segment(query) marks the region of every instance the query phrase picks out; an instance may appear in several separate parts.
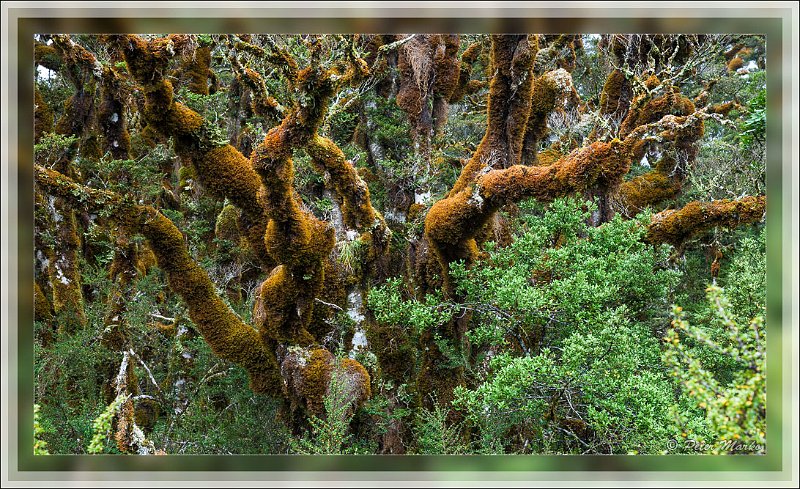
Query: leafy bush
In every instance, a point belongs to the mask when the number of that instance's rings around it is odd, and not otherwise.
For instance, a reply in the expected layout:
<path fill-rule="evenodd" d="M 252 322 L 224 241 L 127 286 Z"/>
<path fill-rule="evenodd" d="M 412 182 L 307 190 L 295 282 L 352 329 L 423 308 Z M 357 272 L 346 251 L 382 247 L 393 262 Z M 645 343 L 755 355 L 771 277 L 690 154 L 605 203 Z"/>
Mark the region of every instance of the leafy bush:
<path fill-rule="evenodd" d="M 691 428 L 697 421 L 689 419 L 685 412 L 675 411 L 678 425 L 682 428 L 682 437 L 707 447 L 710 453 L 723 453 L 730 450 L 739 452 L 748 451 L 764 453 L 766 437 L 766 330 L 762 316 L 755 316 L 746 326 L 734 320 L 735 315 L 731 303 L 719 287 L 712 286 L 707 289 L 709 305 L 714 315 L 712 327 L 724 329 L 725 337 L 715 340 L 709 335 L 707 327 L 692 326 L 686 320 L 682 308 L 674 306 L 672 327 L 664 338 L 666 346 L 663 357 L 684 393 L 703 414 L 703 421 L 709 427 L 706 432 L 697 433 Z M 726 382 L 720 381 L 714 373 L 705 367 L 695 348 L 688 346 L 688 342 L 699 343 L 719 354 L 730 358 L 736 367 L 731 379 Z"/>

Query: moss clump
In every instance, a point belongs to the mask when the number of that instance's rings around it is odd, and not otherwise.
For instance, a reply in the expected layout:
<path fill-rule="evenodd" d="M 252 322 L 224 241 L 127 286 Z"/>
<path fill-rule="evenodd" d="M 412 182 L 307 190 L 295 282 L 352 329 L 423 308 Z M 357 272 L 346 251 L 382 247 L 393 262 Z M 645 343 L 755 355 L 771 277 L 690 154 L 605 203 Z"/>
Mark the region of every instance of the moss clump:
<path fill-rule="evenodd" d="M 290 343 L 304 346 L 313 343 L 313 338 L 308 332 L 306 327 L 311 318 L 315 294 L 318 290 L 323 278 L 320 271 L 308 277 L 310 283 L 307 287 L 298 283 L 303 277 L 294 277 L 288 266 L 280 265 L 274 269 L 270 275 L 262 284 L 253 309 L 253 320 L 263 341 L 267 342 Z"/>
<path fill-rule="evenodd" d="M 54 114 L 51 108 L 47 105 L 38 88 L 35 88 L 34 93 L 34 142 L 38 142 L 39 138 L 46 133 L 53 132 Z"/>
<path fill-rule="evenodd" d="M 634 178 L 622 184 L 613 198 L 616 203 L 616 207 L 620 208 L 626 216 L 633 216 L 648 206 L 676 197 L 681 188 L 681 184 L 664 173 L 653 171 Z"/>
<path fill-rule="evenodd" d="M 485 82 L 471 79 L 474 64 L 481 53 L 482 49 L 481 43 L 476 42 L 469 45 L 465 50 L 461 57 L 458 78 L 456 85 L 449 98 L 449 103 L 456 103 L 462 100 L 466 96 L 474 93 L 481 88 L 485 86 Z"/>
<path fill-rule="evenodd" d="M 211 66 L 211 46 L 203 45 L 196 49 L 192 56 L 187 62 L 184 69 L 184 74 L 188 79 L 187 89 L 192 93 L 203 95 L 209 95 L 209 89 L 208 81 L 212 78 Z"/>
<path fill-rule="evenodd" d="M 238 226 L 239 210 L 234 206 L 229 204 L 225 206 L 217 217 L 215 225 L 215 234 L 218 239 L 227 240 L 235 243 L 239 241 L 240 231 Z"/>
<path fill-rule="evenodd" d="M 727 64 L 727 70 L 730 72 L 735 72 L 744 65 L 744 61 L 741 57 L 737 56 L 731 59 Z"/>
<path fill-rule="evenodd" d="M 59 71 L 61 68 L 63 63 L 60 55 L 54 46 L 41 43 L 36 43 L 34 47 L 34 57 L 35 63 L 53 71 Z"/>
<path fill-rule="evenodd" d="M 555 81 L 552 77 L 544 76 L 534 78 L 531 100 L 531 104 L 530 115 L 528 119 L 523 148 L 522 159 L 522 164 L 537 164 L 537 149 L 539 141 L 545 137 L 547 133 L 547 119 L 549 115 L 557 107 L 557 96 L 560 94 Z"/>
<path fill-rule="evenodd" d="M 370 377 L 365 368 L 355 360 L 347 359 L 337 359 L 328 351 L 322 348 L 302 348 L 290 347 L 281 364 L 281 370 L 285 383 L 285 392 L 295 410 L 300 406 L 310 414 L 318 416 L 324 415 L 324 396 L 329 392 L 332 374 L 336 370 L 339 381 L 344 383 L 346 396 L 351 412 L 358 408 L 371 396 Z"/>
<path fill-rule="evenodd" d="M 130 136 L 128 131 L 123 100 L 123 80 L 114 70 L 106 69 L 102 81 L 102 88 L 101 101 L 97 115 L 98 121 L 104 137 L 104 152 L 109 152 L 114 159 L 128 159 L 131 147 Z"/>
<path fill-rule="evenodd" d="M 160 414 L 160 406 L 157 400 L 144 397 L 136 401 L 134 411 L 134 417 L 135 423 L 147 433 L 152 431 Z"/>
<path fill-rule="evenodd" d="M 615 119 L 622 119 L 628 109 L 632 95 L 631 87 L 629 82 L 620 70 L 614 69 L 608 76 L 605 82 L 601 93 L 600 102 L 600 111 L 601 115 L 613 117 Z"/>
<path fill-rule="evenodd" d="M 486 167 L 500 166 L 505 167 L 520 161 L 531 101 L 533 53 L 538 47 L 536 38 L 523 35 L 497 35 L 492 37 L 492 57 L 491 66 L 495 73 L 490 84 L 488 99 L 488 119 L 486 133 L 472 157 L 464 167 L 460 176 L 450 192 L 449 197 L 453 197 L 474 182 L 476 175 Z"/>
<path fill-rule="evenodd" d="M 34 282 L 34 317 L 35 321 L 40 321 L 49 324 L 53 318 L 52 307 L 49 300 L 48 300 L 38 282 Z"/>
<path fill-rule="evenodd" d="M 721 200 L 710 202 L 703 202 L 693 201 L 678 210 L 670 209 L 654 215 L 648 228 L 645 240 L 651 243 L 667 243 L 677 247 L 689 239 L 715 227 L 733 228 L 743 224 L 760 222 L 764 217 L 766 209 L 766 196 L 749 196 L 736 200 Z"/>
<path fill-rule="evenodd" d="M 387 234 L 388 230 L 382 216 L 373 208 L 368 187 L 360 177 L 354 166 L 346 159 L 344 154 L 334 142 L 329 139 L 315 135 L 306 147 L 307 151 L 312 158 L 312 163 L 321 171 L 327 172 L 336 194 L 343 199 L 342 211 L 345 224 L 363 233 L 378 228 L 381 234 Z"/>

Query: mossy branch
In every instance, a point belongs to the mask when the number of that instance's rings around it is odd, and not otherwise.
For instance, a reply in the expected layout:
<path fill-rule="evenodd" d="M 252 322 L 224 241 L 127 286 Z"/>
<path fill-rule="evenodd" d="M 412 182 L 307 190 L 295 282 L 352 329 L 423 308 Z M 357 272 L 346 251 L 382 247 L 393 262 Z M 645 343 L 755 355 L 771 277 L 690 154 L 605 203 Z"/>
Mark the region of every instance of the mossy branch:
<path fill-rule="evenodd" d="M 446 198 L 436 203 L 428 213 L 425 223 L 425 233 L 440 259 L 440 265 L 446 278 L 450 261 L 462 258 L 471 258 L 475 248 L 473 237 L 497 209 L 497 205 L 487 204 L 481 193 L 482 186 L 474 186 L 479 174 L 498 168 L 510 166 L 519 161 L 531 103 L 533 55 L 536 49 L 536 39 L 524 35 L 492 36 L 492 70 L 495 74 L 492 79 L 489 92 L 487 129 L 481 143 L 465 166 L 459 178 Z M 497 190 L 494 185 L 489 185 L 489 189 Z"/>
<path fill-rule="evenodd" d="M 679 210 L 671 209 L 663 211 L 653 216 L 645 237 L 646 241 L 654 244 L 665 243 L 679 246 L 688 240 L 716 227 L 734 228 L 740 225 L 759 222 L 764 218 L 766 210 L 766 196 L 749 196 L 736 200 L 720 200 L 709 202 L 692 201 Z"/>
<path fill-rule="evenodd" d="M 195 167 L 198 180 L 212 195 L 228 199 L 242 210 L 242 219 L 247 229 L 246 236 L 257 257 L 267 266 L 274 264 L 264 245 L 263 239 L 269 217 L 258 197 L 261 185 L 259 177 L 246 157 L 229 144 L 221 144 L 209 137 L 211 132 L 203 129 L 208 123 L 201 116 L 184 105 L 175 101 L 171 83 L 163 77 L 169 57 L 175 54 L 178 47 L 185 46 L 188 41 L 184 36 L 172 36 L 147 42 L 137 36 L 129 35 L 125 39 L 123 51 L 129 70 L 138 83 L 143 85 L 146 97 L 145 118 L 149 124 L 165 135 L 174 137 L 178 154 L 188 158 Z"/>
<path fill-rule="evenodd" d="M 330 177 L 330 181 L 336 194 L 343 199 L 342 214 L 346 225 L 362 234 L 371 233 L 373 248 L 378 252 L 383 251 L 391 233 L 380 213 L 372 206 L 369 190 L 366 184 L 360 177 L 354 166 L 347 159 L 339 147 L 330 139 L 315 135 L 305 147 L 315 166 L 322 172 L 326 172 Z"/>
<path fill-rule="evenodd" d="M 458 77 L 455 87 L 449 98 L 449 103 L 456 103 L 461 101 L 465 96 L 473 94 L 486 85 L 485 82 L 478 80 L 472 80 L 473 65 L 480 55 L 483 48 L 481 42 L 476 42 L 469 45 L 461 55 Z"/>
<path fill-rule="evenodd" d="M 190 256 L 184 237 L 171 221 L 151 206 L 138 205 L 112 192 L 94 189 L 81 185 L 59 173 L 37 165 L 35 169 L 36 183 L 48 193 L 62 198 L 76 207 L 99 213 L 104 213 L 134 233 L 140 234 L 149 240 L 160 268 L 166 272 L 170 286 L 186 302 L 190 317 L 217 356 L 242 366 L 249 373 L 251 389 L 255 392 L 267 392 L 275 394 L 281 392 L 281 381 L 274 352 L 263 343 L 257 331 L 242 321 L 221 299 L 207 273 Z"/>
<path fill-rule="evenodd" d="M 597 142 L 566 155 L 552 165 L 531 167 L 523 165 L 516 165 L 506 169 L 490 170 L 478 177 L 474 184 L 434 204 L 426 219 L 426 235 L 443 261 L 442 266 L 448 265 L 452 260 L 473 258 L 472 254 L 477 251 L 474 238 L 481 228 L 497 210 L 507 203 L 517 202 L 525 198 L 534 197 L 541 202 L 549 202 L 560 197 L 592 188 L 615 188 L 630 168 L 630 159 L 621 140 L 608 142 Z"/>

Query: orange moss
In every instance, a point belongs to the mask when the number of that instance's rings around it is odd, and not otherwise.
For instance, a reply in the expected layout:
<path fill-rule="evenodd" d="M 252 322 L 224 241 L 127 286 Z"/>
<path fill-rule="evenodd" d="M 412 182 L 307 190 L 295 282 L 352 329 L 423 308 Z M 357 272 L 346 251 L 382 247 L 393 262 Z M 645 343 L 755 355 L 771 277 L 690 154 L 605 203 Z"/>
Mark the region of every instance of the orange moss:
<path fill-rule="evenodd" d="M 131 436 L 133 428 L 134 418 L 134 403 L 130 398 L 122 403 L 116 416 L 114 439 L 118 450 L 123 453 L 127 453 L 131 451 Z"/>
<path fill-rule="evenodd" d="M 344 394 L 348 402 L 350 414 L 356 410 L 371 396 L 370 377 L 365 368 L 359 363 L 354 360 L 346 359 L 337 360 L 330 352 L 322 348 L 302 349 L 293 348 L 288 351 L 281 364 L 281 372 L 285 382 L 285 392 L 294 409 L 302 406 L 310 415 L 325 416 L 324 397 L 330 390 L 332 375 L 335 371 L 339 382 L 343 383 Z"/>
<path fill-rule="evenodd" d="M 742 111 L 742 106 L 735 101 L 726 102 L 714 105 L 708 108 L 708 113 L 714 113 L 723 115 L 727 115 L 732 111 L 737 110 Z"/>
<path fill-rule="evenodd" d="M 539 141 L 543 139 L 547 133 L 547 119 L 550 113 L 556 108 L 558 91 L 555 81 L 552 77 L 544 76 L 534 78 L 531 100 L 531 107 L 525 134 L 524 145 L 522 152 L 522 164 L 537 164 L 537 149 Z"/>
<path fill-rule="evenodd" d="M 744 48 L 744 44 L 740 43 L 737 43 L 724 53 L 725 58 L 729 61 L 739 53 L 742 48 Z"/>
<path fill-rule="evenodd" d="M 678 246 L 690 239 L 710 229 L 717 227 L 733 228 L 740 225 L 759 222 L 764 218 L 766 210 L 766 196 L 748 197 L 736 200 L 721 200 L 709 202 L 703 202 L 693 201 L 678 210 L 669 209 L 654 215 L 648 228 L 645 240 L 651 243 L 666 243 Z"/>
<path fill-rule="evenodd" d="M 695 112 L 695 107 L 691 100 L 681 94 L 677 87 L 667 88 L 663 95 L 650 99 L 645 96 L 640 96 L 632 102 L 632 109 L 620 126 L 620 136 L 625 137 L 638 127 L 647 124 L 655 122 L 667 115 L 687 116 Z"/>
<path fill-rule="evenodd" d="M 620 185 L 618 191 L 612 198 L 615 202 L 615 206 L 621 210 L 628 217 L 634 216 L 646 207 L 676 197 L 682 188 L 680 182 L 671 178 L 666 174 L 656 171 L 652 171 L 634 178 Z"/>
<path fill-rule="evenodd" d="M 557 143 L 543 151 L 537 155 L 536 160 L 536 166 L 547 166 L 551 165 L 555 163 L 564 156 L 564 155 L 559 148 Z"/>
<path fill-rule="evenodd" d="M 488 99 L 488 119 L 486 132 L 480 144 L 470 160 L 466 164 L 459 178 L 451 190 L 449 196 L 454 196 L 472 184 L 477 174 L 486 167 L 507 167 L 520 161 L 531 101 L 533 54 L 538 45 L 535 39 L 525 35 L 494 35 L 492 39 L 492 67 L 495 72 L 490 85 Z"/>
<path fill-rule="evenodd" d="M 608 76 L 602 89 L 600 101 L 600 113 L 604 115 L 609 114 L 616 114 L 623 110 L 627 110 L 627 104 L 624 95 L 625 88 L 631 89 L 623 73 L 619 70 L 614 69 Z"/>
<path fill-rule="evenodd" d="M 197 48 L 192 57 L 186 64 L 184 74 L 190 79 L 187 88 L 190 92 L 197 94 L 204 95 L 209 95 L 209 88 L 208 81 L 213 76 L 210 68 L 211 60 L 211 46 L 204 45 Z"/>
<path fill-rule="evenodd" d="M 480 177 L 478 181 L 481 197 L 490 205 L 498 205 L 508 202 L 516 202 L 523 198 L 534 197 L 541 201 L 547 202 L 564 195 L 594 187 L 603 190 L 614 188 L 621 182 L 623 176 L 630 167 L 630 160 L 619 140 L 615 139 L 610 142 L 597 142 L 573 152 L 561 159 L 557 163 L 547 167 L 528 167 L 519 165 L 503 170 L 493 170 Z"/>
<path fill-rule="evenodd" d="M 648 90 L 652 90 L 659 86 L 661 83 L 660 79 L 656 76 L 656 75 L 652 74 L 644 81 L 644 85 Z"/>
<path fill-rule="evenodd" d="M 266 86 L 263 79 L 260 74 L 246 67 L 241 73 L 240 78 L 253 92 L 252 99 L 252 109 L 255 114 L 266 118 L 271 119 L 279 115 L 283 109 L 274 97 L 269 96 Z"/>
<path fill-rule="evenodd" d="M 728 63 L 727 66 L 727 70 L 730 72 L 734 72 L 743 66 L 744 62 L 744 61 L 741 57 L 735 56 L 737 57 L 733 57 Z"/>

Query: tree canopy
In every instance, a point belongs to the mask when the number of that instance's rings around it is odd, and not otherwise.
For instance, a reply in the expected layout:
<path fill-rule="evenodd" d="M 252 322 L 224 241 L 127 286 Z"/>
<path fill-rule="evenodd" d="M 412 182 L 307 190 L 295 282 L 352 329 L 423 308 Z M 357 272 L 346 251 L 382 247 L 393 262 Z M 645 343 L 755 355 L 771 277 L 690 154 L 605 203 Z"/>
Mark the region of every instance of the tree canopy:
<path fill-rule="evenodd" d="M 35 36 L 35 445 L 37 453 L 393 453 L 763 453 L 766 438 L 765 213 L 766 51 L 763 35 L 508 34 L 298 35 L 249 34 L 43 35 Z"/>

